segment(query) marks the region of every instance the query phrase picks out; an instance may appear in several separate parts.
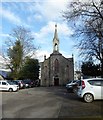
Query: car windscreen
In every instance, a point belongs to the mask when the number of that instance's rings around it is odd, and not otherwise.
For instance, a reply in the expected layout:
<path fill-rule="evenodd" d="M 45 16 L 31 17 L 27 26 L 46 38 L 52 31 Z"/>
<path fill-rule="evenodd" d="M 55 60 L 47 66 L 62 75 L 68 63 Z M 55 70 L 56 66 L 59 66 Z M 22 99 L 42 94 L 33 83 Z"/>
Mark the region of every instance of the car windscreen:
<path fill-rule="evenodd" d="M 70 82 L 69 80 L 67 84 L 71 83 L 72 81 L 71 79 Z"/>
<path fill-rule="evenodd" d="M 15 85 L 16 84 L 10 81 L 7 82 L 11 85 Z"/>

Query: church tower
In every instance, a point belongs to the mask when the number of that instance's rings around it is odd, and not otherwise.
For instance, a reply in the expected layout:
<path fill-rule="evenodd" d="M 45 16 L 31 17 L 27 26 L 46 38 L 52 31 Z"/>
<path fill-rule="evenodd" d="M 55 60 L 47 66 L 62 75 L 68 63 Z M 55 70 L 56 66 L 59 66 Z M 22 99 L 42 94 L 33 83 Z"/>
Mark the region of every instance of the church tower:
<path fill-rule="evenodd" d="M 55 29 L 53 41 L 53 52 L 56 52 L 54 51 L 59 52 L 59 41 L 57 31 L 57 23 L 55 26 Z"/>

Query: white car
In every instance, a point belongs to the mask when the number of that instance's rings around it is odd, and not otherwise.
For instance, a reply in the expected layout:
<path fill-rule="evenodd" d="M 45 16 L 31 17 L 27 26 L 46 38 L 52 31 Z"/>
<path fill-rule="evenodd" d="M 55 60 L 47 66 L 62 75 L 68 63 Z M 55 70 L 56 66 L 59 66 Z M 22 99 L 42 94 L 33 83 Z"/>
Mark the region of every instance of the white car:
<path fill-rule="evenodd" d="M 83 98 L 85 102 L 89 103 L 93 101 L 94 100 L 100 99 L 101 101 L 103 98 L 103 78 L 92 78 L 90 79 L 85 79 L 81 80 L 81 85 L 79 86 L 78 87 L 77 95 L 81 98 Z"/>
<path fill-rule="evenodd" d="M 0 91 L 8 91 L 12 92 L 13 91 L 18 91 L 19 87 L 20 86 L 16 85 L 12 82 L 11 82 L 4 80 L 0 80 Z"/>

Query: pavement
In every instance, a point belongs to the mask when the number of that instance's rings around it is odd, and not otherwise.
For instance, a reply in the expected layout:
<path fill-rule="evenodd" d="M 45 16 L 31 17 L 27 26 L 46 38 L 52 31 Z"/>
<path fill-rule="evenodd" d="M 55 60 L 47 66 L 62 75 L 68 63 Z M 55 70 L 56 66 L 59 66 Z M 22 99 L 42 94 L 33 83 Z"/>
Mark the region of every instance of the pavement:
<path fill-rule="evenodd" d="M 18 92 L 0 92 L 0 93 L 2 100 L 2 118 L 19 118 L 23 119 L 25 118 L 27 119 L 34 118 L 32 119 L 41 118 L 62 118 L 68 119 L 66 118 L 97 118 L 98 120 L 101 119 L 102 115 L 102 103 L 103 101 L 95 101 L 91 103 L 86 103 L 79 98 L 73 93 L 68 93 L 65 88 L 66 87 L 36 87 L 32 88 L 19 90 Z"/>

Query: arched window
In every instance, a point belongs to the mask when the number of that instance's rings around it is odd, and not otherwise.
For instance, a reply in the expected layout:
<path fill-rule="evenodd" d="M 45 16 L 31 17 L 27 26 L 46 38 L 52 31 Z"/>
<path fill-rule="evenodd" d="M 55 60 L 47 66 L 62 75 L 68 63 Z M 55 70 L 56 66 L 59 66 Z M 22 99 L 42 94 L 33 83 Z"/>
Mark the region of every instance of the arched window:
<path fill-rule="evenodd" d="M 59 71 L 59 61 L 56 59 L 54 63 L 54 67 L 55 73 L 58 73 Z"/>
<path fill-rule="evenodd" d="M 59 50 L 58 49 L 58 46 L 56 42 L 55 44 L 55 51 Z"/>

